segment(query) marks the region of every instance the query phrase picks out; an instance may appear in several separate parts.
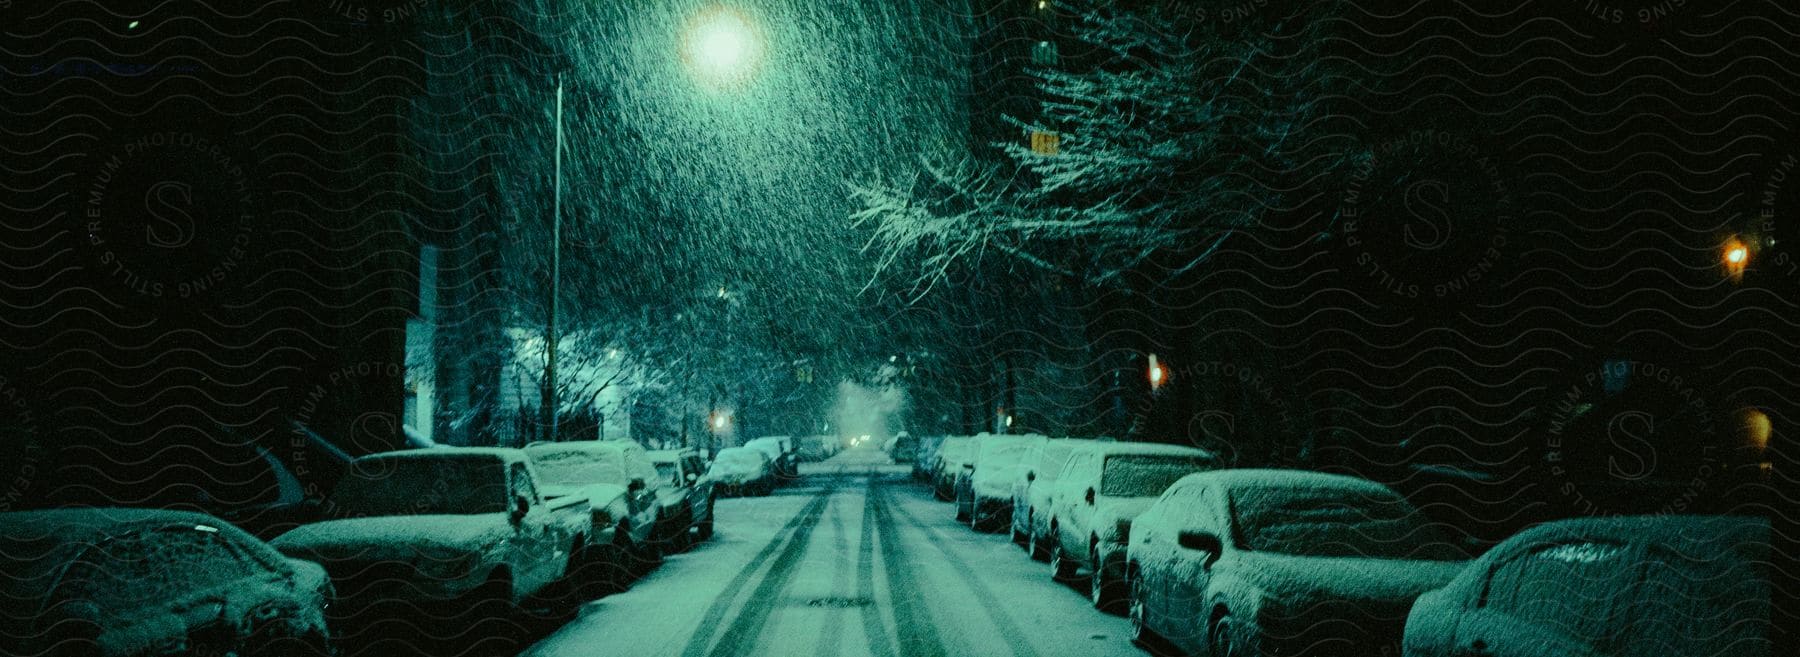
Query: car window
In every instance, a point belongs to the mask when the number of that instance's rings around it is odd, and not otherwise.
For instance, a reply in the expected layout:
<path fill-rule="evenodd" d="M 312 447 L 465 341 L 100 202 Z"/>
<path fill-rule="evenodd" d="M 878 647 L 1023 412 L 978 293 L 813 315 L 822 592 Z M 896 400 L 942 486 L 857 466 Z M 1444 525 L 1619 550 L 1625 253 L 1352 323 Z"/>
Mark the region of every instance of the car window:
<path fill-rule="evenodd" d="M 1073 446 L 1053 444 L 1045 444 L 1041 450 L 1037 472 L 1038 478 L 1050 481 L 1054 481 L 1058 478 L 1069 461 L 1073 451 Z"/>
<path fill-rule="evenodd" d="M 670 462 L 656 462 L 655 466 L 659 476 L 663 480 L 678 486 L 682 484 L 680 470 L 677 463 Z"/>
<path fill-rule="evenodd" d="M 1622 591 L 1627 591 L 1638 567 L 1638 560 L 1626 545 L 1608 542 L 1570 542 L 1539 547 L 1493 568 L 1483 599 L 1484 606 L 1557 629 L 1572 637 L 1604 648 L 1607 637 L 1617 635 L 1617 626 L 1622 619 L 1614 618 L 1614 602 Z"/>
<path fill-rule="evenodd" d="M 544 482 L 551 484 L 568 486 L 601 483 L 624 485 L 628 480 L 620 451 L 609 449 L 586 449 L 570 447 L 549 448 L 527 450 Z"/>
<path fill-rule="evenodd" d="M 1160 495 L 1169 486 L 1186 475 L 1211 468 L 1211 460 L 1202 458 L 1134 455 L 1114 455 L 1105 460 L 1099 493 L 1106 496 L 1133 497 L 1144 497 Z"/>
<path fill-rule="evenodd" d="M 1427 525 L 1425 517 L 1402 499 L 1391 493 L 1373 494 L 1361 488 L 1283 486 L 1247 486 L 1230 492 L 1239 545 L 1249 550 L 1322 557 L 1360 557 L 1453 560 L 1463 557 Z"/>

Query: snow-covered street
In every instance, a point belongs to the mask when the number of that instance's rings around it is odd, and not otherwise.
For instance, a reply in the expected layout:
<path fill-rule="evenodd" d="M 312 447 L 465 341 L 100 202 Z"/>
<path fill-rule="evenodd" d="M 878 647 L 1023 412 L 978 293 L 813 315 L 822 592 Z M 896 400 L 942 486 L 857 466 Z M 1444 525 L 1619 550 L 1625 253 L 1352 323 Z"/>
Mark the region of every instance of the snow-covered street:
<path fill-rule="evenodd" d="M 802 466 L 800 481 L 781 488 L 773 497 L 721 499 L 715 539 L 674 557 L 627 592 L 588 603 L 577 618 L 525 652 L 536 657 L 566 656 L 943 655 L 1090 656 L 1144 654 L 1129 642 L 1127 620 L 1095 611 L 1081 593 L 1051 582 L 1045 564 L 1030 560 L 1002 534 L 976 534 L 952 520 L 951 506 L 932 500 L 928 490 L 908 478 L 906 466 L 893 466 L 879 449 L 849 450 L 826 462 Z"/>

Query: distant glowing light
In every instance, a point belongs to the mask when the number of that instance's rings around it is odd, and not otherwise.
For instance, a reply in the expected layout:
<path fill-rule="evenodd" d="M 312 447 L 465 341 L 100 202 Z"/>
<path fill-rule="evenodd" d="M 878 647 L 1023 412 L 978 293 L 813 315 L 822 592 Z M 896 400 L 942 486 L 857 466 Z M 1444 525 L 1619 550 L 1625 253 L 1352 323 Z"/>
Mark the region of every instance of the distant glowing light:
<path fill-rule="evenodd" d="M 1732 237 L 1725 242 L 1722 256 L 1723 262 L 1727 275 L 1735 281 L 1740 280 L 1744 274 L 1751 256 L 1748 245 L 1736 237 Z"/>
<path fill-rule="evenodd" d="M 722 429 L 727 425 L 727 420 L 723 416 L 719 416 L 714 418 L 713 425 L 715 429 Z"/>
<path fill-rule="evenodd" d="M 127 25 L 127 29 L 134 29 L 138 27 L 140 21 L 132 21 Z"/>
<path fill-rule="evenodd" d="M 1167 376 L 1167 371 L 1160 363 L 1157 356 L 1151 353 L 1148 357 L 1148 366 L 1147 375 L 1152 388 L 1157 388 L 1161 386 L 1166 382 Z"/>
<path fill-rule="evenodd" d="M 691 19 L 685 32 L 681 48 L 683 60 L 694 74 L 704 82 L 717 86 L 726 86 L 744 81 L 754 71 L 762 56 L 762 39 L 749 19 L 740 11 L 729 7 L 717 6 L 703 11 Z"/>
<path fill-rule="evenodd" d="M 1766 449 L 1772 434 L 1772 422 L 1767 414 L 1756 408 L 1746 408 L 1739 412 L 1739 418 L 1745 435 L 1751 446 L 1760 449 Z"/>
<path fill-rule="evenodd" d="M 1005 418 L 1004 423 L 1006 427 L 1011 427 L 1014 423 L 1014 417 L 1011 415 L 1007 415 Z"/>

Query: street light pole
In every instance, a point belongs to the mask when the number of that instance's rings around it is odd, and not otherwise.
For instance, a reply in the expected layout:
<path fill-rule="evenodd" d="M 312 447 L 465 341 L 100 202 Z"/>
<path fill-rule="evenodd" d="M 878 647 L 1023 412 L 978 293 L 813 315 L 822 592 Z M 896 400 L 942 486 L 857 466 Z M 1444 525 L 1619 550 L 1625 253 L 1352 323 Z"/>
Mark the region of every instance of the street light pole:
<path fill-rule="evenodd" d="M 558 440 L 558 397 L 556 387 L 556 374 L 558 343 L 558 309 L 560 290 L 561 191 L 563 137 L 562 133 L 563 85 L 560 72 L 556 75 L 554 144 L 552 263 L 552 279 L 549 293 L 548 314 L 546 329 L 547 358 L 542 402 L 549 430 L 548 440 Z"/>

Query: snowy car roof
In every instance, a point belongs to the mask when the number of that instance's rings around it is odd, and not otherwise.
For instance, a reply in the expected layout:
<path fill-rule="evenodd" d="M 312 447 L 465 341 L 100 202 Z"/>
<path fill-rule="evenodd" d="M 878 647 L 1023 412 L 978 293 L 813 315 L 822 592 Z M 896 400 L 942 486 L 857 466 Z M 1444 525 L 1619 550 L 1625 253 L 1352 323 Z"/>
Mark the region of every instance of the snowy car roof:
<path fill-rule="evenodd" d="M 1683 554 L 1694 555 L 1717 553 L 1728 546 L 1750 560 L 1766 560 L 1769 548 L 1769 524 L 1766 518 L 1743 516 L 1658 515 L 1568 519 L 1541 524 L 1522 531 L 1495 548 L 1490 554 L 1497 556 L 1545 543 L 1576 539 L 1588 540 L 1605 539 L 1623 543 L 1663 545 Z"/>
<path fill-rule="evenodd" d="M 1196 456 L 1215 457 L 1213 453 L 1196 447 L 1155 443 L 1140 443 L 1105 441 L 1089 441 L 1075 447 L 1079 450 L 1087 450 L 1109 456 L 1118 455 L 1141 455 Z"/>
<path fill-rule="evenodd" d="M 1190 475 L 1183 479 L 1203 479 L 1207 482 L 1235 488 L 1291 488 L 1332 489 L 1363 492 L 1372 494 L 1395 495 L 1394 491 L 1381 483 L 1358 477 L 1305 470 L 1245 468 L 1216 470 Z"/>
<path fill-rule="evenodd" d="M 557 454 L 590 453 L 620 451 L 631 445 L 637 444 L 627 441 L 570 441 L 566 442 L 539 442 L 526 445 L 523 449 L 523 453 L 528 456 L 534 456 L 544 454 Z"/>

